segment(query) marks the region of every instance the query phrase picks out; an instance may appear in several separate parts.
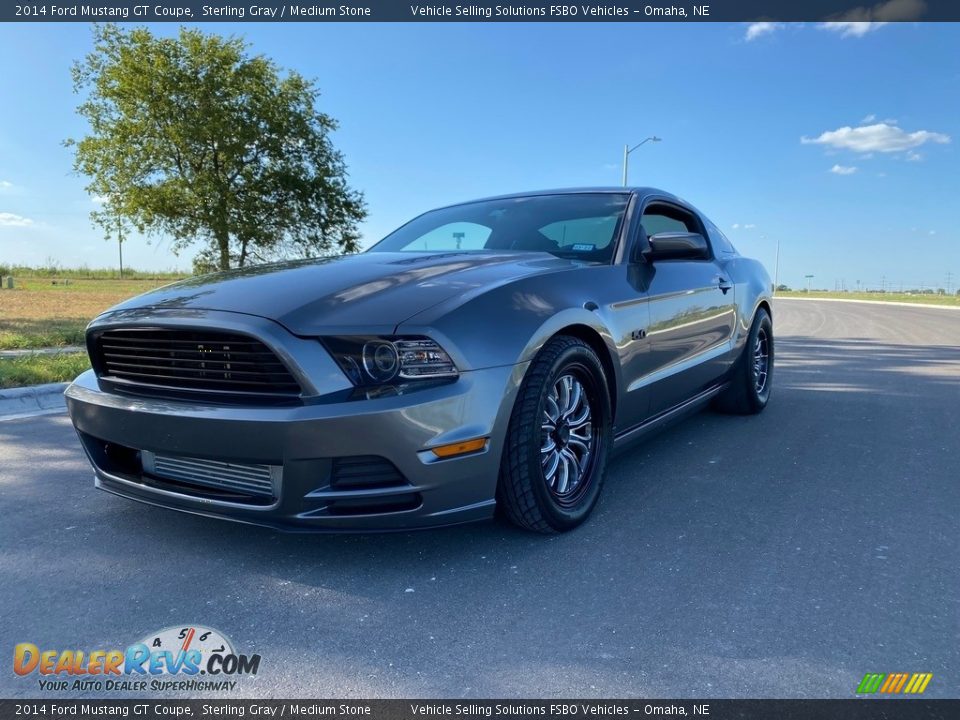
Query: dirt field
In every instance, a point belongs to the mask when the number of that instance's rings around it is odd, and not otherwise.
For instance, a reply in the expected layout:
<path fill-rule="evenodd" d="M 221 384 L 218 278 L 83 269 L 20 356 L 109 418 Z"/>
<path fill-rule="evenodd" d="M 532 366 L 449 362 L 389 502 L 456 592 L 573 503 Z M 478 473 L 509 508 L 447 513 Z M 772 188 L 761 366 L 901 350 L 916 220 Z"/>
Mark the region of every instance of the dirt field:
<path fill-rule="evenodd" d="M 37 277 L 15 277 L 15 289 L 0 289 L 0 349 L 33 348 L 82 344 L 84 329 L 91 319 L 104 310 L 128 298 L 170 283 L 169 279 L 142 280 L 82 279 L 57 280 Z"/>

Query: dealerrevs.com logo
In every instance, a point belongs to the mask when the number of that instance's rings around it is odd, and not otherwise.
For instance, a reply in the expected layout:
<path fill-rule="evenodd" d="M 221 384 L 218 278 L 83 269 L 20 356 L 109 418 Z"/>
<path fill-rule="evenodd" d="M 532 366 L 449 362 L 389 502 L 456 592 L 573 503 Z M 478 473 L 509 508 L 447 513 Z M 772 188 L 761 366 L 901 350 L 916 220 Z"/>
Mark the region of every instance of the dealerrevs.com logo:
<path fill-rule="evenodd" d="M 27 642 L 17 644 L 14 649 L 13 671 L 21 677 L 36 676 L 41 691 L 203 691 L 233 691 L 237 685 L 236 676 L 256 676 L 262 659 L 259 654 L 246 655 L 236 652 L 230 640 L 217 630 L 200 626 L 169 627 L 123 649 L 49 649 Z"/>

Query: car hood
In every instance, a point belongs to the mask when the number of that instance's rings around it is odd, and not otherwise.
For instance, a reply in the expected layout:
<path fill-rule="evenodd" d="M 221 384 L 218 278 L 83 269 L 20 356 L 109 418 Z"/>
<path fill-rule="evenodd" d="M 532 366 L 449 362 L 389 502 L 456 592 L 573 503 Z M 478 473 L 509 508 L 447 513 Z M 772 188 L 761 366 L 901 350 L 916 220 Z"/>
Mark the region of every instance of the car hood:
<path fill-rule="evenodd" d="M 128 300 L 109 312 L 146 320 L 156 310 L 211 310 L 243 313 L 275 320 L 297 335 L 317 335 L 332 332 L 358 332 L 387 333 L 415 314 L 458 295 L 468 297 L 481 291 L 522 277 L 572 268 L 580 264 L 544 253 L 486 252 L 475 253 L 398 253 L 376 252 L 255 267 L 187 279 Z"/>

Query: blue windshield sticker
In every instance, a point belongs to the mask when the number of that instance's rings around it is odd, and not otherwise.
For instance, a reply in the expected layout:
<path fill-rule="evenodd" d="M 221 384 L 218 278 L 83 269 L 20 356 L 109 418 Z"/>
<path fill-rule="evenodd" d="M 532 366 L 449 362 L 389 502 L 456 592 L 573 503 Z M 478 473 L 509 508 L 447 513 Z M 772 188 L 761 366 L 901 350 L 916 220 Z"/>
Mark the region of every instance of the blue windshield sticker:
<path fill-rule="evenodd" d="M 572 245 L 572 250 L 578 252 L 590 252 L 596 249 L 594 244 L 585 244 L 581 243 Z"/>

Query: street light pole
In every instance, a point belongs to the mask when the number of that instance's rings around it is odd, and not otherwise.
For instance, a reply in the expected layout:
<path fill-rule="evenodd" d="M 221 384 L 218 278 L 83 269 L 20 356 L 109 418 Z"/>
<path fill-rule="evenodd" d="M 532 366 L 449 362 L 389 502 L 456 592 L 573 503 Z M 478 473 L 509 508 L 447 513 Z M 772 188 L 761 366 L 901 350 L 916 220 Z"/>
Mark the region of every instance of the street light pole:
<path fill-rule="evenodd" d="M 624 146 L 623 153 L 622 176 L 622 184 L 625 188 L 628 184 L 628 171 L 629 155 L 641 146 L 648 142 L 660 142 L 662 139 L 656 136 L 651 136 L 631 148 L 626 143 Z"/>
<path fill-rule="evenodd" d="M 122 247 L 123 237 L 122 218 L 118 213 L 118 239 L 119 261 L 119 276 L 122 281 L 123 278 L 123 260 Z"/>
<path fill-rule="evenodd" d="M 780 253 L 780 241 L 778 238 L 776 248 L 775 273 L 774 290 L 774 294 L 779 286 L 779 275 Z"/>

